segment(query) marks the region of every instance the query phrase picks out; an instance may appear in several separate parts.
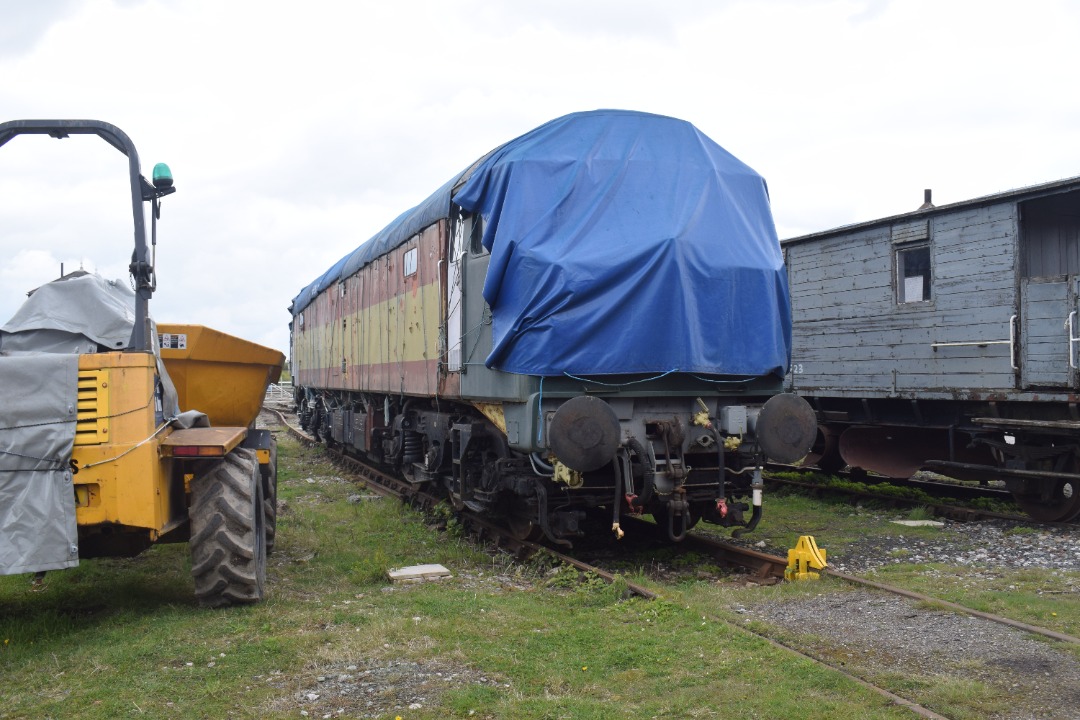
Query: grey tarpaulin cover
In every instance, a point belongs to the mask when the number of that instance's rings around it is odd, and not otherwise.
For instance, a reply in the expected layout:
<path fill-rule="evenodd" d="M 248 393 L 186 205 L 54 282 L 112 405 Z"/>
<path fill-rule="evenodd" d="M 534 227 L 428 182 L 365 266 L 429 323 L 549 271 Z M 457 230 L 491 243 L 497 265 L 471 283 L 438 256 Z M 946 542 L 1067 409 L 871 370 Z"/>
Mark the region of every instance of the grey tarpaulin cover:
<path fill-rule="evenodd" d="M 69 462 L 71 457 L 76 425 L 78 356 L 70 354 L 29 354 L 0 357 L 0 396 L 3 400 L 3 411 L 0 417 L 0 575 L 67 568 L 78 564 L 75 507 Z"/>
<path fill-rule="evenodd" d="M 11 319 L 0 328 L 0 351 L 9 353 L 27 351 L 82 354 L 107 349 L 122 349 L 128 344 L 134 321 L 134 292 L 119 280 L 107 280 L 98 275 L 86 273 L 70 275 L 37 288 Z"/>
<path fill-rule="evenodd" d="M 0 328 L 0 484 L 0 574 L 13 574 L 71 567 L 78 564 L 74 491 L 69 474 L 77 419 L 78 355 L 126 348 L 130 340 L 134 321 L 134 292 L 120 280 L 110 281 L 94 274 L 75 273 L 37 288 L 12 318 Z M 157 366 L 162 385 L 161 422 L 178 414 L 176 393 L 158 355 Z"/>

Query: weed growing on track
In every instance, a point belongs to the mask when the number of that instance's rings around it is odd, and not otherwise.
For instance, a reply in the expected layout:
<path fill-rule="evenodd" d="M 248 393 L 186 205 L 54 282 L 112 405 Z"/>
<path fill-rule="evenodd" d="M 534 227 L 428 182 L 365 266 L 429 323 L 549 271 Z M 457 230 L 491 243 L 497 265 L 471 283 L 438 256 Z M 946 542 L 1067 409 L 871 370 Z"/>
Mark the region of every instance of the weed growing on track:
<path fill-rule="evenodd" d="M 782 555 L 803 535 L 813 535 L 819 547 L 826 549 L 829 561 L 834 565 L 851 559 L 876 560 L 878 567 L 860 574 L 876 580 L 1024 622 L 1080 637 L 1080 572 L 1038 567 L 1011 568 L 992 563 L 948 564 L 940 562 L 916 562 L 912 560 L 920 543 L 945 544 L 955 551 L 973 551 L 984 549 L 961 533 L 936 527 L 904 527 L 891 522 L 898 519 L 925 519 L 911 516 L 911 511 L 878 508 L 871 504 L 851 505 L 848 499 L 829 501 L 781 490 L 766 497 L 765 519 L 748 539 L 765 543 L 768 550 Z M 1041 530 L 1019 525 L 1002 531 L 1003 536 L 1020 540 L 1037 535 Z M 708 526 L 699 525 L 698 531 L 710 532 Z"/>
<path fill-rule="evenodd" d="M 392 500 L 378 499 L 346 480 L 316 452 L 281 437 L 279 448 L 279 524 L 277 547 L 268 567 L 269 599 L 260 605 L 210 611 L 195 606 L 186 545 L 160 546 L 134 559 L 87 560 L 74 570 L 49 574 L 43 591 L 30 593 L 28 576 L 0 577 L 0 718 L 285 718 L 314 717 L 439 718 L 622 718 L 742 716 L 800 718 L 904 718 L 908 714 L 838 674 L 791 655 L 686 602 L 627 600 L 624 583 L 611 584 L 539 561 L 523 567 L 500 555 L 487 555 Z M 435 562 L 448 566 L 454 578 L 415 585 L 391 585 L 384 574 L 392 567 Z"/>
<path fill-rule="evenodd" d="M 886 481 L 866 483 L 817 472 L 808 472 L 777 471 L 768 473 L 770 477 L 810 484 L 822 490 L 834 490 L 838 493 L 869 493 L 888 498 L 893 498 L 907 502 L 923 503 L 928 506 L 939 504 L 966 506 L 985 511 L 1016 514 L 1020 511 L 1013 502 L 989 498 L 973 498 L 969 500 L 962 500 L 946 497 L 934 497 L 921 488 L 894 484 Z M 926 517 L 913 517 L 909 519 L 930 519 Z M 796 488 L 793 492 L 802 492 Z M 912 512 L 918 512 L 917 508 Z"/>
<path fill-rule="evenodd" d="M 946 565 L 937 563 L 916 565 L 901 563 L 882 567 L 871 576 L 875 579 L 960 604 L 973 609 L 1002 616 L 1075 636 L 1080 636 L 1080 573 L 1040 569 L 975 568 Z"/>

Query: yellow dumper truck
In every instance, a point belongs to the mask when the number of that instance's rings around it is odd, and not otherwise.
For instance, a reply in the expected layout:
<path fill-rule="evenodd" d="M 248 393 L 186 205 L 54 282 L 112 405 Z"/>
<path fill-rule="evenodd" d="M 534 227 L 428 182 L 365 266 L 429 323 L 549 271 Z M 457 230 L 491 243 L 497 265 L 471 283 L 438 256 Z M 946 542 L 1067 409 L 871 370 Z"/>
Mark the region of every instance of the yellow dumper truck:
<path fill-rule="evenodd" d="M 147 307 L 156 286 L 152 245 L 147 244 L 143 202 L 150 202 L 154 245 L 160 198 L 174 191 L 168 166 L 156 165 L 151 182 L 142 177 L 137 152 L 129 137 L 113 125 L 93 120 L 28 120 L 0 123 L 0 147 L 18 135 L 46 135 L 56 138 L 96 134 L 128 157 L 135 240 L 130 284 L 79 271 L 37 288 L 0 331 L 0 574 L 37 573 L 76 566 L 81 558 L 134 555 L 159 542 L 189 542 L 196 598 L 208 607 L 257 602 L 264 597 L 266 555 L 273 547 L 276 524 L 276 448 L 270 432 L 254 428 L 267 386 L 279 379 L 284 361 L 283 353 L 197 325 L 154 325 Z"/>

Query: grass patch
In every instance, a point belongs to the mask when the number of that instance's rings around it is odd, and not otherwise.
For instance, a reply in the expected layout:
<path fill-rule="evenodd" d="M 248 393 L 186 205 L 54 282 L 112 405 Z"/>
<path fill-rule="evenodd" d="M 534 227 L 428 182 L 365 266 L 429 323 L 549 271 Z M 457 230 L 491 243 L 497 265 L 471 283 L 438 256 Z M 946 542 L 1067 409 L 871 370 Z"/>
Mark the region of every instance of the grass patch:
<path fill-rule="evenodd" d="M 965 567 L 937 564 L 915 564 L 899 563 L 881 567 L 867 576 L 892 584 L 981 611 L 991 613 L 1075 636 L 1080 636 L 1080 573 L 1060 570 Z"/>
<path fill-rule="evenodd" d="M 424 517 L 391 500 L 370 498 L 363 488 L 343 480 L 319 453 L 280 437 L 278 546 L 268 565 L 269 599 L 260 605 L 209 611 L 195 605 L 187 545 L 159 546 L 134 559 L 92 559 L 69 571 L 49 573 L 43 591 L 30 592 L 29 576 L 0 577 L 0 718 L 232 717 L 241 718 L 352 717 L 405 718 L 606 718 L 713 717 L 736 708 L 741 716 L 800 718 L 903 718 L 907 713 L 834 673 L 775 648 L 688 602 L 626 600 L 625 583 L 611 584 L 543 560 L 521 567 L 504 556 L 490 557 L 440 527 L 445 522 Z M 438 561 L 453 571 L 452 579 L 414 585 L 391 585 L 384 574 L 390 567 Z"/>
<path fill-rule="evenodd" d="M 840 493 L 868 493 L 887 499 L 891 498 L 921 505 L 928 514 L 924 517 L 912 517 L 908 519 L 932 519 L 934 515 L 930 507 L 941 504 L 968 507 L 991 512 L 1008 513 L 1016 514 L 1018 510 L 1014 502 L 989 498 L 976 498 L 965 500 L 947 497 L 936 497 L 919 488 L 893 484 L 887 481 L 866 483 L 817 472 L 804 473 L 792 471 L 769 472 L 767 476 L 812 485 L 821 490 L 834 490 Z M 845 503 L 850 502 L 850 496 L 837 494 L 830 497 L 833 501 Z M 786 486 L 787 492 L 804 492 L 797 487 Z M 873 499 L 866 503 L 874 505 Z"/>
<path fill-rule="evenodd" d="M 1035 528 L 1024 526 L 1014 526 L 1004 531 L 1004 536 L 1021 536 L 1037 534 L 1041 531 Z"/>
<path fill-rule="evenodd" d="M 909 562 L 913 552 L 910 548 L 890 548 L 885 556 L 893 561 L 863 574 L 873 579 L 991 613 L 1080 637 L 1080 572 L 1035 568 L 1019 569 L 991 566 Z M 888 538 L 904 537 L 909 540 L 935 540 L 948 531 L 934 527 L 902 527 L 890 522 L 901 516 L 895 511 L 812 498 L 803 494 L 779 491 L 766 495 L 763 521 L 750 537 L 765 542 L 768 548 L 777 552 L 794 547 L 800 535 L 813 535 L 819 547 L 826 549 L 829 562 L 836 563 L 889 546 Z M 1040 531 L 1020 525 L 1007 532 L 1016 535 L 1034 534 Z M 709 526 L 701 525 L 697 530 L 710 531 Z"/>
<path fill-rule="evenodd" d="M 907 519 L 916 521 L 923 520 L 933 520 L 935 516 L 931 508 L 924 506 L 918 506 L 907 511 L 906 516 Z"/>

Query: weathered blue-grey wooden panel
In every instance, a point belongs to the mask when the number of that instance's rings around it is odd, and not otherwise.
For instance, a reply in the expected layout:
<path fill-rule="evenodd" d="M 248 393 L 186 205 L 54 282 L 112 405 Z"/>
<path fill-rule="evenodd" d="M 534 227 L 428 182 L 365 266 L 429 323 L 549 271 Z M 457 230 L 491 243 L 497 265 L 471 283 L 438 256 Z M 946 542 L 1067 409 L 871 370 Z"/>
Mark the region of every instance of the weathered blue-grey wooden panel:
<path fill-rule="evenodd" d="M 791 296 L 800 321 L 835 320 L 854 317 L 865 317 L 881 312 L 893 303 L 892 276 L 892 252 L 888 227 L 814 243 L 814 248 L 790 247 L 788 258 Z"/>
<path fill-rule="evenodd" d="M 807 390 L 866 390 L 868 396 L 925 390 L 978 389 L 1014 390 L 1017 382 L 1009 343 L 1011 317 L 1017 313 L 1017 225 L 1014 203 L 1001 203 L 888 225 L 854 230 L 849 234 L 790 244 L 787 251 L 794 319 L 793 342 L 793 388 Z M 897 303 L 894 255 L 898 248 L 917 246 L 927 236 L 931 250 L 931 298 L 927 302 Z M 924 234 L 919 223 L 925 221 L 927 230 Z"/>
<path fill-rule="evenodd" d="M 1049 386 L 1064 386 L 1069 380 L 1068 336 L 1065 327 L 1069 294 L 1068 282 L 1064 279 L 1046 282 L 1024 279 L 1021 283 L 1022 316 L 1024 320 L 1024 328 L 1021 346 L 1022 360 L 1022 387 Z"/>
<path fill-rule="evenodd" d="M 966 342 L 989 341 L 995 344 L 933 347 L 935 338 L 915 330 L 894 333 L 889 340 L 867 334 L 820 333 L 813 337 L 797 334 L 793 363 L 802 367 L 802 373 L 797 379 L 798 388 L 865 387 L 870 384 L 866 377 L 889 373 L 890 379 L 888 387 L 911 388 L 954 388 L 1011 387 L 1013 378 L 1009 345 L 995 342 L 1008 339 L 1007 328 L 987 325 L 973 328 Z M 995 385 L 978 384 L 993 381 Z"/>

